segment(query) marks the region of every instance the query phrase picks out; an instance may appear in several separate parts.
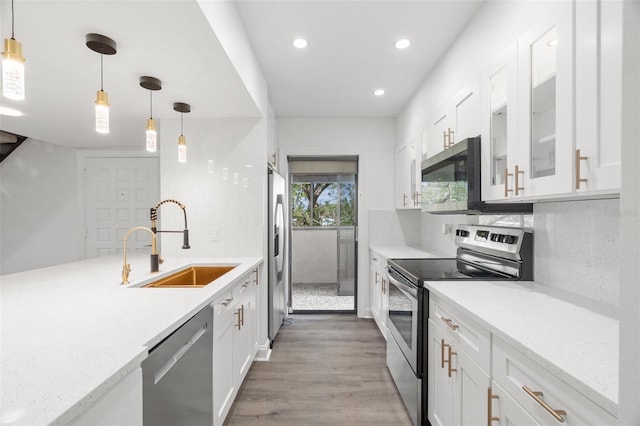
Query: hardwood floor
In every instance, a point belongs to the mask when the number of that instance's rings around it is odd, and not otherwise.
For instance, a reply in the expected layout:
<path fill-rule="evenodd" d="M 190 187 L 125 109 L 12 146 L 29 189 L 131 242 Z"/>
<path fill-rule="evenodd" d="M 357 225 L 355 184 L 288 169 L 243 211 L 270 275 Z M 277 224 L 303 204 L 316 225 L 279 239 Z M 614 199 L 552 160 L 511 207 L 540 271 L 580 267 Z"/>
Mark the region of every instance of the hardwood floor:
<path fill-rule="evenodd" d="M 385 364 L 386 343 L 373 320 L 359 319 L 354 315 L 295 315 L 290 317 L 291 325 L 283 326 L 277 336 L 270 362 L 254 362 L 224 425 L 411 425 L 411 421 L 406 411 Z"/>

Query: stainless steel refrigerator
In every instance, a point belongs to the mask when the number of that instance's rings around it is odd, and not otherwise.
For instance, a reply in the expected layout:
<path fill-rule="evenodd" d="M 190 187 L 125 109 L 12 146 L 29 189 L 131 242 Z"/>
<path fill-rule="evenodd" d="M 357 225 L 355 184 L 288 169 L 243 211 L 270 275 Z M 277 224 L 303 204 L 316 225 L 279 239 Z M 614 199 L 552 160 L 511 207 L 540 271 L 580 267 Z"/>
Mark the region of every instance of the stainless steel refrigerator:
<path fill-rule="evenodd" d="M 286 315 L 287 309 L 287 286 L 286 273 L 288 265 L 287 256 L 287 231 L 285 194 L 286 186 L 285 179 L 269 168 L 268 183 L 268 210 L 269 214 L 268 233 L 268 303 L 269 311 L 268 320 L 269 339 L 272 347 L 275 338 Z"/>

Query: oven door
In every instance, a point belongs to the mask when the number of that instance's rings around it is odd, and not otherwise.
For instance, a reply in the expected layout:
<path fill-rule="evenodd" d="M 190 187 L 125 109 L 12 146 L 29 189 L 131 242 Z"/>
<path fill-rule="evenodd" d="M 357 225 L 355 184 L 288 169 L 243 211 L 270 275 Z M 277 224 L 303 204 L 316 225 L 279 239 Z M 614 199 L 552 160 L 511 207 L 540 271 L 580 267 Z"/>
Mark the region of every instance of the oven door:
<path fill-rule="evenodd" d="M 388 329 L 416 376 L 420 378 L 421 372 L 421 366 L 418 362 L 419 350 L 419 295 L 420 289 L 401 277 L 396 278 L 397 274 L 390 270 L 388 275 L 389 281 Z"/>

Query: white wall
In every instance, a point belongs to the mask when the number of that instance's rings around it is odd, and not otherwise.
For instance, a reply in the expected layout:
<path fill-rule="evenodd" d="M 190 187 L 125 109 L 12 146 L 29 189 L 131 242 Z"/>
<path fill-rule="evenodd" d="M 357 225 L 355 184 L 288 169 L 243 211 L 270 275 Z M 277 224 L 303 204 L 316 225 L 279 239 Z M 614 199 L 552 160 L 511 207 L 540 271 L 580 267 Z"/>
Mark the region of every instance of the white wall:
<path fill-rule="evenodd" d="M 416 230 L 420 229 L 420 210 L 369 210 L 369 245 L 406 245 L 414 247 L 419 247 L 421 242 L 420 235 Z"/>
<path fill-rule="evenodd" d="M 56 145 L 28 138 L 23 144 L 6 158 L 0 165 L 0 274 L 6 274 L 73 261 L 81 258 L 78 230 L 79 214 L 76 159 L 76 151 Z"/>
<path fill-rule="evenodd" d="M 162 254 L 166 256 L 263 256 L 263 240 L 264 234 L 263 213 L 265 209 L 263 191 L 266 178 L 266 133 L 265 120 L 252 118 L 242 119 L 194 119 L 184 118 L 184 133 L 187 143 L 187 163 L 177 163 L 177 142 L 180 131 L 180 120 L 163 120 L 160 124 L 161 138 L 161 199 L 176 199 L 186 205 L 190 235 L 191 250 L 182 250 L 182 235 L 161 234 Z M 183 220 L 181 210 L 168 204 L 160 209 L 159 216 L 161 222 L 159 229 L 182 229 Z M 214 161 L 214 173 L 209 173 L 209 159 Z M 227 180 L 223 175 L 226 167 Z"/>
<path fill-rule="evenodd" d="M 388 210 L 394 208 L 394 179 L 395 119 L 341 119 L 279 118 L 278 123 L 278 137 L 281 156 L 280 171 L 286 175 L 286 159 L 288 155 L 357 155 L 359 159 L 358 188 L 358 225 L 359 229 L 358 252 L 358 280 L 357 284 L 358 298 L 357 316 L 369 316 L 368 255 L 369 239 L 367 230 L 369 229 L 368 219 L 370 210 Z"/>

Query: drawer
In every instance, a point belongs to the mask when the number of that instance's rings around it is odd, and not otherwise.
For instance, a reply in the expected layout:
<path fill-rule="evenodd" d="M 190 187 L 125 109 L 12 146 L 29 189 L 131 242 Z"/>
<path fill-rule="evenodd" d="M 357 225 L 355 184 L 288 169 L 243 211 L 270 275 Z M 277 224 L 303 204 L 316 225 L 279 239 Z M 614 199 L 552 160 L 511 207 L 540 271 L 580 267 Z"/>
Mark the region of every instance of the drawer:
<path fill-rule="evenodd" d="M 246 276 L 242 278 L 242 280 L 234 287 L 233 292 L 234 301 L 239 300 L 249 291 L 250 287 L 252 281 L 249 276 Z"/>
<path fill-rule="evenodd" d="M 226 314 L 232 311 L 237 299 L 232 292 L 236 289 L 229 289 L 220 296 L 212 303 L 214 311 L 214 324 L 219 324 L 218 319 L 219 320 L 226 316 Z"/>
<path fill-rule="evenodd" d="M 491 365 L 491 335 L 489 331 L 480 326 L 463 313 L 462 311 L 447 303 L 437 296 L 430 294 L 429 307 L 429 316 L 440 329 L 444 331 L 444 334 L 457 343 L 467 354 L 485 373 L 489 374 Z"/>
<path fill-rule="evenodd" d="M 538 422 L 542 425 L 616 425 L 617 419 L 580 393 L 502 340 L 494 336 L 493 347 L 493 360 L 492 365 L 493 379 L 521 406 Z M 554 409 L 562 421 L 554 417 Z M 566 412 L 561 414 L 558 410 Z"/>

